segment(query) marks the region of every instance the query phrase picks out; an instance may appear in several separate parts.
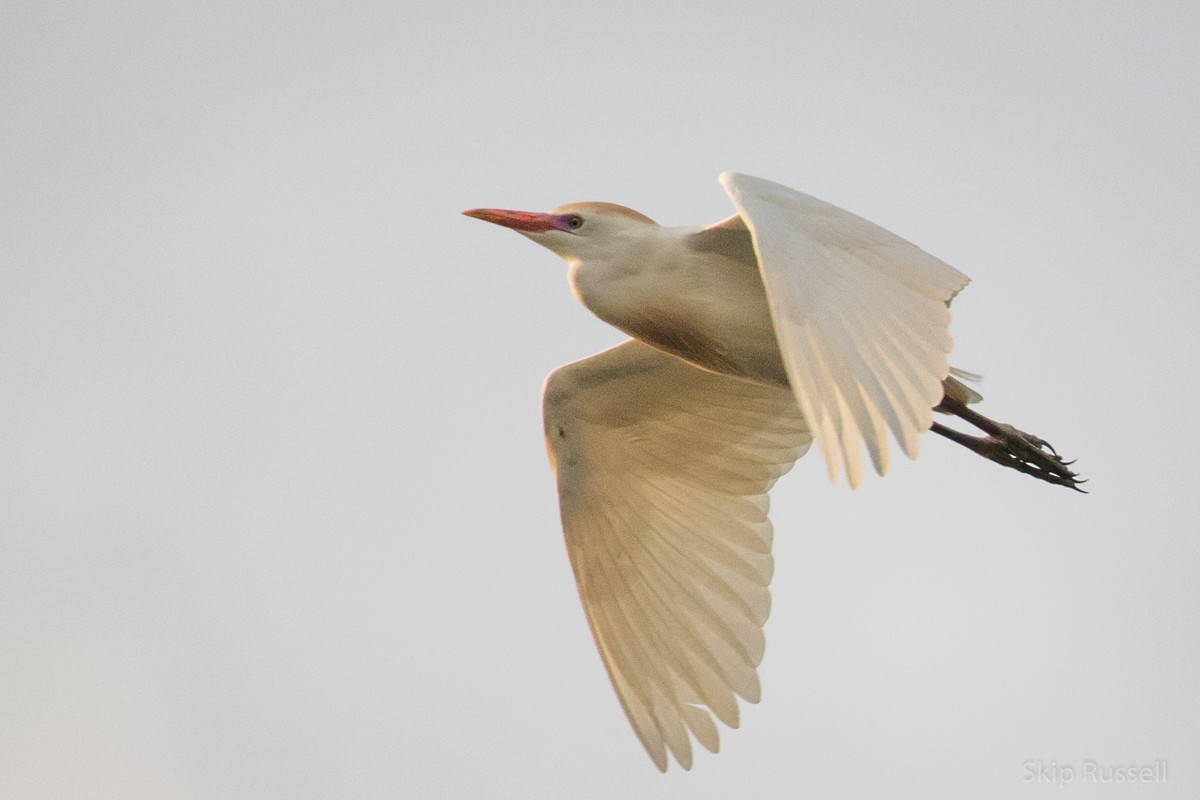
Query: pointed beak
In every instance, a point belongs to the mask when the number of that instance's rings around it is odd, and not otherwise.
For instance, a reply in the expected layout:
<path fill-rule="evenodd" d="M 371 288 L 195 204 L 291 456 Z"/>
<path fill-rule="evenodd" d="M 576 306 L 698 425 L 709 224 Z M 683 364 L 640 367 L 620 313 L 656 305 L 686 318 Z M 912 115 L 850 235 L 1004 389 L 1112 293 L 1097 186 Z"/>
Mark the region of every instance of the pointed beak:
<path fill-rule="evenodd" d="M 567 229 L 562 219 L 556 215 L 543 213 L 498 209 L 481 208 L 464 211 L 464 215 L 523 232 L 530 232 L 534 233 L 557 229 L 562 231 Z"/>

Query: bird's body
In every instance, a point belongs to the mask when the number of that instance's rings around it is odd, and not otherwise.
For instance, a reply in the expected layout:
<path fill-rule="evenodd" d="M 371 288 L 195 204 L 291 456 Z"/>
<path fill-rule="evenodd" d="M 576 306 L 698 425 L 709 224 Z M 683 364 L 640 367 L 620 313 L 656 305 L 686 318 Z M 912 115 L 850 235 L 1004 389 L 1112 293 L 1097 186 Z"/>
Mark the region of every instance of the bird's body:
<path fill-rule="evenodd" d="M 641 216 L 619 219 L 620 223 L 636 229 L 638 243 L 629 257 L 600 258 L 570 263 L 568 281 L 579 300 L 598 317 L 635 338 L 705 369 L 786 387 L 787 378 L 775 336 L 765 290 L 747 231 L 726 231 L 727 246 L 722 249 L 706 249 L 716 241 L 706 241 L 702 229 L 692 227 L 664 228 Z M 575 204 L 556 210 L 560 213 L 589 210 L 597 204 Z"/>
<path fill-rule="evenodd" d="M 690 736 L 714 752 L 719 740 L 710 714 L 733 728 L 739 723 L 736 696 L 757 702 L 763 626 L 769 610 L 772 528 L 767 516 L 769 489 L 815 441 L 834 481 L 844 471 L 853 487 L 860 481 L 863 450 L 880 475 L 888 468 L 888 430 L 905 453 L 915 458 L 919 436 L 931 429 L 1001 464 L 1074 489 L 1079 480 L 1042 441 L 966 408 L 980 397 L 956 380 L 949 365 L 949 302 L 968 282 L 966 276 L 889 232 L 836 207 L 762 179 L 727 172 L 720 178 L 739 213 L 706 228 L 663 228 L 638 212 L 608 203 L 576 203 L 543 214 L 479 208 L 466 214 L 517 230 L 565 258 L 572 290 L 587 309 L 633 338 L 623 344 L 553 371 L 544 390 L 545 435 L 558 486 L 565 538 L 588 621 L 614 688 L 637 735 L 659 768 L 666 770 L 668 750 L 686 769 L 692 762 Z M 933 410 L 956 414 L 989 434 L 976 438 L 931 421 Z"/>

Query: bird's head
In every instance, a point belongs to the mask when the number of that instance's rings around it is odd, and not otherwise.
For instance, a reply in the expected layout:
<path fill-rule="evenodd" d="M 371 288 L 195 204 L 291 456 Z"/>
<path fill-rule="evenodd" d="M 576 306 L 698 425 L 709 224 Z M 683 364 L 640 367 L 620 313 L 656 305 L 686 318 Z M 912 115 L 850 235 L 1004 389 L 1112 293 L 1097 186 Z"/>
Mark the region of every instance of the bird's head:
<path fill-rule="evenodd" d="M 582 202 L 561 206 L 546 213 L 484 208 L 465 211 L 465 215 L 510 228 L 551 250 L 569 262 L 601 260 L 622 256 L 637 248 L 659 226 L 654 221 L 636 211 L 616 204 L 600 202 Z"/>

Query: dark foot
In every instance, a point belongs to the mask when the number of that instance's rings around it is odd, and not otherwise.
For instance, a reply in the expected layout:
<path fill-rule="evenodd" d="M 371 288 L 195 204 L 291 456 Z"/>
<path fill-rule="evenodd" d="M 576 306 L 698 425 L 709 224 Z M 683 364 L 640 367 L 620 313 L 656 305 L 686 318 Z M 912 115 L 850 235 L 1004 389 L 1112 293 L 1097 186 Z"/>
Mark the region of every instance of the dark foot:
<path fill-rule="evenodd" d="M 1065 462 L 1048 442 L 1003 423 L 998 423 L 971 412 L 972 416 L 979 417 L 987 425 L 980 425 L 973 419 L 963 417 L 987 432 L 988 436 L 972 436 L 936 422 L 932 423 L 931 430 L 964 446 L 987 459 L 1050 483 L 1067 487 L 1086 494 L 1079 484 L 1085 482 L 1068 466 L 1074 462 Z"/>
<path fill-rule="evenodd" d="M 1064 461 L 1050 444 L 1040 438 L 1024 432 L 1010 425 L 997 422 L 974 411 L 965 404 L 946 396 L 935 410 L 957 416 L 987 434 L 983 437 L 971 436 L 935 422 L 930 429 L 995 462 L 1056 485 L 1066 486 L 1080 492 L 1085 492 L 1078 485 L 1084 482 L 1069 466 L 1073 463 Z"/>

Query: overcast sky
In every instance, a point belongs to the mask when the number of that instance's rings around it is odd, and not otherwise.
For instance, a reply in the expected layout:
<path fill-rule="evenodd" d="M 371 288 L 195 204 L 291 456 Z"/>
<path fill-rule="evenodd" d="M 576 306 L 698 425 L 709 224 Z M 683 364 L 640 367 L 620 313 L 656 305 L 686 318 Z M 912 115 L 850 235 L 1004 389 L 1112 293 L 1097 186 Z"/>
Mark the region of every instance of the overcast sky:
<path fill-rule="evenodd" d="M 1197 490 L 1200 211 L 1200 3 L 1180 2 L 411 3 L 4 3 L 0 19 L 0 798 L 965 798 L 1195 798 L 1200 791 L 1200 496 Z M 708 224 L 732 212 L 715 176 L 726 168 L 764 176 L 843 206 L 912 240 L 975 279 L 954 304 L 955 365 L 985 374 L 983 412 L 1050 439 L 1090 480 L 1086 497 L 1001 469 L 940 438 L 855 491 L 828 484 L 820 458 L 807 457 L 773 491 L 777 563 L 761 700 L 691 772 L 657 773 L 627 725 L 590 639 L 566 558 L 541 433 L 539 391 L 546 372 L 622 339 L 572 300 L 559 259 L 512 233 L 459 215 L 477 205 L 543 210 L 576 199 L 621 202 L 667 224 Z M 1084 765 L 1148 765 L 1168 763 L 1166 783 L 1107 785 L 1084 781 Z"/>

